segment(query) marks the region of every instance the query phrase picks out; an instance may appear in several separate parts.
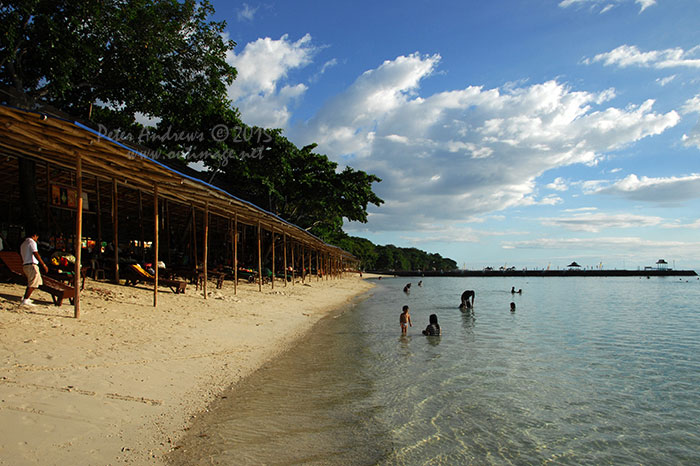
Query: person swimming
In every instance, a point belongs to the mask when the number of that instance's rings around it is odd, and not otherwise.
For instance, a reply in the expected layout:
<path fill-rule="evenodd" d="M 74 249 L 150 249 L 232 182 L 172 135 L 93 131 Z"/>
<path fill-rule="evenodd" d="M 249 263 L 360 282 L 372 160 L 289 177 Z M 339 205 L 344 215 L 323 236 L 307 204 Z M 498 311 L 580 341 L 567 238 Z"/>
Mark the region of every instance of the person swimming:
<path fill-rule="evenodd" d="M 460 307 L 466 308 L 469 309 L 473 308 L 474 304 L 475 296 L 475 292 L 472 290 L 466 290 L 462 293 L 461 298 L 461 302 Z"/>
<path fill-rule="evenodd" d="M 516 309 L 516 304 L 513 302 L 511 302 L 510 305 L 510 311 L 511 313 L 515 313 Z"/>
<path fill-rule="evenodd" d="M 410 293 L 411 283 L 409 283 L 403 288 L 403 292 L 407 294 L 409 294 Z"/>
<path fill-rule="evenodd" d="M 511 293 L 514 294 L 522 294 L 522 289 L 519 289 L 517 292 L 514 287 L 514 285 L 511 290 Z"/>
<path fill-rule="evenodd" d="M 431 314 L 429 317 L 429 324 L 426 329 L 422 331 L 423 335 L 430 336 L 441 336 L 441 329 L 438 323 L 438 319 L 436 314 Z"/>

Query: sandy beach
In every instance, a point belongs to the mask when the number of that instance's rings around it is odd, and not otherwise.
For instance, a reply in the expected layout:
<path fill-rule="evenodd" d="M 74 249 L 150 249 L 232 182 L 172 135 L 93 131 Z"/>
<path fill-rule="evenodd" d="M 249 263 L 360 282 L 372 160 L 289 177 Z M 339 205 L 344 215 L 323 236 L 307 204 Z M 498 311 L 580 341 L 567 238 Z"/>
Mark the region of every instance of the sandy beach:
<path fill-rule="evenodd" d="M 208 300 L 189 285 L 185 295 L 176 295 L 166 289 L 159 293 L 157 309 L 152 307 L 152 291 L 144 287 L 127 287 L 89 280 L 81 297 L 82 314 L 80 320 L 73 319 L 73 307 L 67 304 L 57 307 L 51 305 L 49 295 L 37 290 L 33 296 L 37 307 L 18 307 L 24 287 L 0 283 L 0 464 L 16 465 L 31 464 L 163 464 L 163 457 L 186 430 L 192 419 L 204 410 L 223 390 L 239 381 L 288 348 L 329 312 L 351 303 L 353 298 L 372 288 L 372 284 L 348 273 L 348 278 L 285 286 L 280 281 L 272 291 L 269 286 L 259 293 L 257 285 L 242 284 L 234 296 L 232 282 L 226 282 L 220 291 L 210 284 Z"/>

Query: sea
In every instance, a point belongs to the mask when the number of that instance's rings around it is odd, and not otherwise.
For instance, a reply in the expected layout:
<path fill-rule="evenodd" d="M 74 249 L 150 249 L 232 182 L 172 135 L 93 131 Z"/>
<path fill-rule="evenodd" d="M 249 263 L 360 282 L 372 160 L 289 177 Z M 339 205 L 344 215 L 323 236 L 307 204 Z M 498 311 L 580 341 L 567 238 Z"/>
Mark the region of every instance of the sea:
<path fill-rule="evenodd" d="M 487 277 L 481 278 L 429 277 L 422 278 L 384 278 L 355 304 L 324 319 L 298 345 L 230 390 L 196 421 L 169 459 L 171 464 L 278 465 L 441 465 L 579 464 L 650 465 L 700 464 L 700 280 L 696 277 Z M 459 310 L 460 296 L 465 289 L 475 290 L 475 306 L 471 314 Z M 421 332 L 434 312 L 442 329 L 441 337 L 425 337 Z M 413 327 L 402 337 L 398 319 L 403 305 L 409 305 Z M 410 282 L 410 295 L 401 291 Z M 511 294 L 512 286 L 523 294 Z"/>

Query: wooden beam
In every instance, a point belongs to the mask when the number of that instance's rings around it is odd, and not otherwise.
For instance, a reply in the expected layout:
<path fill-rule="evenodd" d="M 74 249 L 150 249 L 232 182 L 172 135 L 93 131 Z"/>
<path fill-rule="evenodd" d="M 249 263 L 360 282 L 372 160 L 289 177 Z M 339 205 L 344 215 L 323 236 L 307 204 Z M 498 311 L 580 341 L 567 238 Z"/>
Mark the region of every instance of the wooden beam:
<path fill-rule="evenodd" d="M 158 197 L 158 184 L 154 182 L 154 232 L 153 251 L 154 259 L 153 257 L 154 279 L 154 289 L 153 306 L 157 307 L 158 288 L 159 272 L 158 261 L 159 263 L 159 211 L 158 206 L 159 202 Z"/>

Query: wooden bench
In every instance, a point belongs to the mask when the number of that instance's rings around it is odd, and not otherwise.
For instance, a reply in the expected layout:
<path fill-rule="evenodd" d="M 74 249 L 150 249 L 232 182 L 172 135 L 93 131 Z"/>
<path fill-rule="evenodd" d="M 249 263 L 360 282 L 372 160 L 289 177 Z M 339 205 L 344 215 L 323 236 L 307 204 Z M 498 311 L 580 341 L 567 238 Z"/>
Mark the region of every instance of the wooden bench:
<path fill-rule="evenodd" d="M 139 266 L 135 264 L 129 264 L 127 268 L 124 269 L 126 281 L 125 280 L 125 285 L 130 285 L 134 286 L 140 283 L 154 283 L 155 279 L 153 275 L 144 270 Z M 158 282 L 159 286 L 169 287 L 175 294 L 184 293 L 186 288 L 186 282 L 184 281 L 168 279 L 159 277 Z"/>

